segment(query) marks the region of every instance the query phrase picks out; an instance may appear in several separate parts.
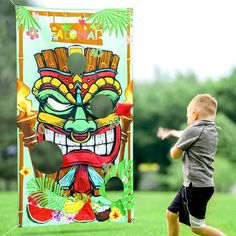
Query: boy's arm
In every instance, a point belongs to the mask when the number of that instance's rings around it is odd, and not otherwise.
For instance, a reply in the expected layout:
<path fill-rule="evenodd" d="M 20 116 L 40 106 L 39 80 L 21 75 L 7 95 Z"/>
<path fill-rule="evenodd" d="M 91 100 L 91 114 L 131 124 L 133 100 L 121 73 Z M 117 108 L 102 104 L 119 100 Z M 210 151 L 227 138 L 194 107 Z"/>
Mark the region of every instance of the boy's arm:
<path fill-rule="evenodd" d="M 159 127 L 157 133 L 157 137 L 161 138 L 162 140 L 172 136 L 173 137 L 180 138 L 184 131 L 174 130 L 167 129 L 162 127 Z"/>
<path fill-rule="evenodd" d="M 184 131 L 174 130 L 167 129 L 162 127 L 159 127 L 157 133 L 157 137 L 161 138 L 162 140 L 167 138 L 171 136 L 178 138 L 180 138 Z M 183 152 L 183 151 L 175 146 L 173 146 L 170 151 L 170 154 L 173 159 L 179 159 L 181 156 Z"/>
<path fill-rule="evenodd" d="M 185 129 L 185 130 L 181 132 L 181 135 L 179 139 L 173 147 L 171 148 L 170 153 L 171 157 L 174 159 L 179 159 L 182 155 L 183 152 L 190 148 L 199 137 L 202 131 L 195 127 L 190 126 Z"/>
<path fill-rule="evenodd" d="M 183 152 L 183 151 L 175 146 L 173 146 L 170 151 L 170 155 L 172 159 L 179 159 L 181 156 Z"/>

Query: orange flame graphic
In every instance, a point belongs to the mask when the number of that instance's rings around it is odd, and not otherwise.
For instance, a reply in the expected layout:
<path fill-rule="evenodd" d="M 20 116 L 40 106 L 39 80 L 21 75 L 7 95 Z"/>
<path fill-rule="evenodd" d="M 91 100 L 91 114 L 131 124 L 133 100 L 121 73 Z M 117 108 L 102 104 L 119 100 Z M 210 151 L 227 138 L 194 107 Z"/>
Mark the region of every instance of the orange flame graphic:
<path fill-rule="evenodd" d="M 131 110 L 132 106 L 133 108 L 133 81 L 131 81 L 128 85 L 125 91 L 125 95 L 126 99 L 123 103 L 118 103 L 117 105 L 115 114 L 119 116 L 123 116 L 131 118 L 132 117 Z"/>
<path fill-rule="evenodd" d="M 24 118 L 29 117 L 35 114 L 35 113 L 31 111 L 32 105 L 32 101 L 26 98 L 30 94 L 30 90 L 28 86 L 24 84 L 21 80 L 18 79 L 17 82 L 17 108 L 19 111 L 19 115 L 17 116 L 17 120 L 20 120 Z"/>
<path fill-rule="evenodd" d="M 124 102 L 124 103 L 133 104 L 133 81 L 130 81 L 130 82 L 127 87 L 125 91 L 125 95 L 126 99 Z"/>

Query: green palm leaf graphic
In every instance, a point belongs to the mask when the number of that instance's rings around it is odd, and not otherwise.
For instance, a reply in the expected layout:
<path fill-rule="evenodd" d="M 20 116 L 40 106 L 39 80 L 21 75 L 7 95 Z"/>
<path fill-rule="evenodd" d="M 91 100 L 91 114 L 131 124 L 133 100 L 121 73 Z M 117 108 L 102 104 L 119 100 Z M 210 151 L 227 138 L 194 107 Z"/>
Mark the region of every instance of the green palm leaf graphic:
<path fill-rule="evenodd" d="M 115 32 L 116 37 L 117 37 L 121 34 L 124 38 L 125 32 L 126 31 L 127 33 L 129 25 L 130 26 L 132 26 L 132 11 L 128 9 L 104 9 L 90 16 L 86 21 L 89 23 L 91 23 L 91 27 L 93 27 L 97 30 L 101 30 L 100 29 L 104 32 L 108 31 L 110 36 L 111 35 Z"/>
<path fill-rule="evenodd" d="M 61 189 L 60 185 L 56 183 L 53 179 L 47 178 L 34 178 L 27 183 L 27 188 L 29 195 L 31 195 L 34 199 L 42 207 L 48 208 L 54 210 L 62 210 L 64 206 L 65 200 L 66 202 L 67 197 L 63 190 Z"/>
<path fill-rule="evenodd" d="M 122 199 L 118 200 L 122 203 L 124 210 L 132 209 L 134 205 L 134 201 L 133 182 L 133 160 L 128 160 L 130 161 L 124 160 L 117 165 L 114 165 L 108 172 L 105 176 L 104 182 L 101 186 L 99 191 L 102 196 L 106 198 L 107 198 L 105 187 L 110 178 L 115 177 L 117 176 L 117 172 L 118 170 L 118 175 L 121 180 L 125 175 L 127 179 L 127 181 L 125 182 L 123 182 L 124 190 L 123 194 Z M 115 204 L 117 203 L 116 201 Z"/>
<path fill-rule="evenodd" d="M 22 24 L 23 28 L 24 31 L 26 29 L 24 28 L 30 29 L 30 27 L 41 29 L 39 25 L 35 19 L 27 9 L 23 6 L 18 6 L 16 9 L 16 18 L 18 22 L 18 24 L 19 28 Z"/>

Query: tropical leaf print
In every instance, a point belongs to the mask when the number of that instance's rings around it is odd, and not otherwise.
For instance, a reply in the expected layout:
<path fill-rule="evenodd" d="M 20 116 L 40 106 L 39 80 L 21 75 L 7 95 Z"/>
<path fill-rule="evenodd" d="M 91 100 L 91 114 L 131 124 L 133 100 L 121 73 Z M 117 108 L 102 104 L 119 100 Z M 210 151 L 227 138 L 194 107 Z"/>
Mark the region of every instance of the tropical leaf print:
<path fill-rule="evenodd" d="M 124 38 L 125 32 L 129 31 L 128 30 L 128 26 L 132 26 L 132 11 L 128 9 L 104 9 L 90 16 L 86 21 L 91 23 L 91 27 L 96 29 L 97 30 L 102 29 L 103 33 L 107 31 L 109 32 L 109 35 L 111 35 L 115 32 L 116 37 L 118 37 L 120 33 Z"/>
<path fill-rule="evenodd" d="M 106 198 L 107 198 L 105 187 L 110 178 L 115 177 L 116 177 L 118 172 L 118 176 L 122 181 L 124 187 L 124 191 L 122 199 L 120 200 L 125 210 L 132 209 L 134 205 L 134 201 L 133 182 L 133 160 L 122 160 L 118 165 L 114 165 L 108 172 L 105 177 L 104 182 L 101 186 L 99 192 L 100 190 L 100 194 Z M 115 206 L 119 208 L 121 207 Z"/>
<path fill-rule="evenodd" d="M 27 183 L 27 189 L 30 196 L 34 198 L 35 202 L 36 200 L 40 206 L 43 207 L 54 210 L 62 210 L 64 206 L 64 204 L 67 199 L 67 197 L 63 190 L 61 189 L 60 185 L 56 183 L 53 179 L 47 178 L 35 178 L 33 179 Z"/>
<path fill-rule="evenodd" d="M 18 6 L 16 9 L 16 18 L 18 22 L 18 24 L 19 28 L 22 24 L 23 28 L 23 31 L 26 27 L 27 28 L 29 32 L 30 28 L 38 29 L 36 28 L 40 29 L 40 27 L 36 20 L 27 9 L 23 6 Z"/>

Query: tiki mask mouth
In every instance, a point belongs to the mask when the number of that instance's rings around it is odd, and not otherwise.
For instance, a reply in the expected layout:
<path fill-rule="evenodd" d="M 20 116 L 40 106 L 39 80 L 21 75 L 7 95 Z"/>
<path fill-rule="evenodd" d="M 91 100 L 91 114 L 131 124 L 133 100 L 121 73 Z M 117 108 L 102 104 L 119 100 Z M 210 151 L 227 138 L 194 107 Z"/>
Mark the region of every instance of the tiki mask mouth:
<path fill-rule="evenodd" d="M 38 141 L 50 141 L 56 143 L 60 148 L 62 152 L 64 159 L 64 166 L 69 166 L 73 164 L 89 164 L 93 166 L 100 167 L 105 163 L 113 161 L 116 157 L 119 151 L 120 144 L 121 138 L 121 129 L 119 124 L 111 130 L 109 126 L 98 129 L 96 132 L 92 133 L 90 138 L 87 142 L 83 143 L 74 142 L 70 137 L 70 134 L 62 129 L 48 125 L 44 124 L 44 134 L 39 133 L 38 137 Z"/>
<path fill-rule="evenodd" d="M 58 145 L 59 146 L 61 150 L 63 155 L 67 154 L 75 150 L 77 151 L 80 150 L 85 150 L 90 151 L 98 155 L 104 156 L 109 155 L 112 151 L 114 146 L 115 136 L 115 131 L 114 129 L 110 129 L 106 131 L 103 133 L 99 133 L 92 135 L 88 141 L 84 143 L 81 143 L 75 142 L 68 138 L 66 135 L 55 132 L 51 129 L 45 128 L 45 136 L 44 136 L 46 141 L 51 141 Z"/>

